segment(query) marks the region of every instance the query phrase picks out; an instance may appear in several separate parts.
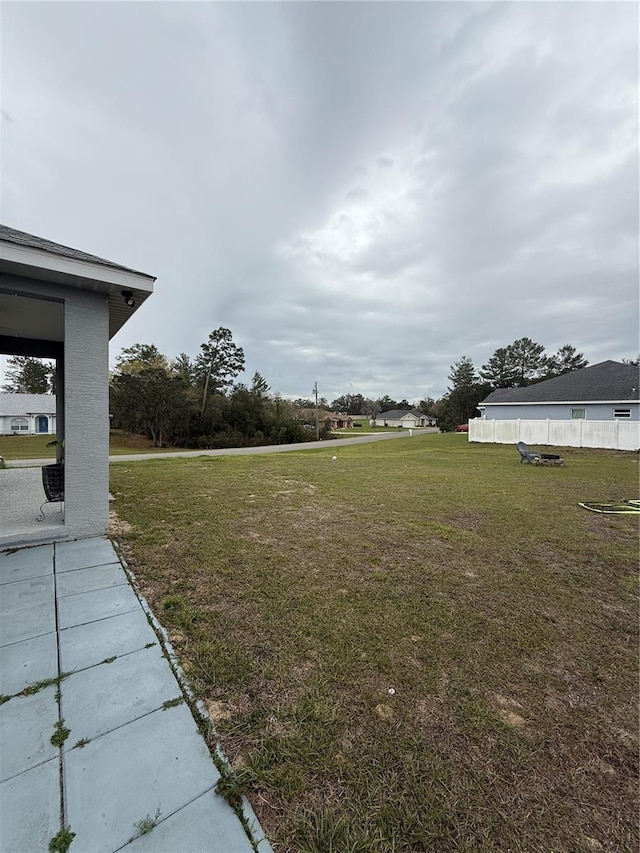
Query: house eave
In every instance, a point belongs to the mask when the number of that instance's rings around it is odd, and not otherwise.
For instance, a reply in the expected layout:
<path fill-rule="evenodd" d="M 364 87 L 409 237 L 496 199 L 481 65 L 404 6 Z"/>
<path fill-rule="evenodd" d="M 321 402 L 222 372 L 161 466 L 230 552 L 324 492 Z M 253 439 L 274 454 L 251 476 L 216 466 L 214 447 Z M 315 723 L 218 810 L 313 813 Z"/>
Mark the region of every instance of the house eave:
<path fill-rule="evenodd" d="M 85 286 L 76 280 L 94 282 L 107 288 L 111 285 L 119 287 L 135 286 L 139 290 L 149 293 L 153 291 L 154 276 L 120 267 L 103 265 L 95 262 L 58 256 L 43 250 L 18 245 L 5 241 L 0 241 L 0 261 L 29 268 L 32 275 L 37 270 L 41 279 L 44 271 L 61 274 L 69 279 L 68 283 L 74 286 Z"/>
<path fill-rule="evenodd" d="M 152 293 L 156 277 L 124 268 L 104 265 L 91 261 L 63 257 L 46 251 L 14 244 L 5 240 L 0 240 L 0 273 L 16 277 L 48 282 L 82 290 L 105 294 L 109 303 L 109 338 L 113 337 Z M 133 307 L 125 305 L 122 291 L 130 291 L 135 303 Z"/>
<path fill-rule="evenodd" d="M 520 406 L 543 405 L 594 405 L 599 404 L 604 405 L 637 404 L 640 402 L 637 398 L 629 400 L 622 399 L 606 400 L 578 400 L 556 401 L 529 401 L 525 402 L 505 401 L 478 404 L 477 408 L 481 409 L 492 406 Z"/>

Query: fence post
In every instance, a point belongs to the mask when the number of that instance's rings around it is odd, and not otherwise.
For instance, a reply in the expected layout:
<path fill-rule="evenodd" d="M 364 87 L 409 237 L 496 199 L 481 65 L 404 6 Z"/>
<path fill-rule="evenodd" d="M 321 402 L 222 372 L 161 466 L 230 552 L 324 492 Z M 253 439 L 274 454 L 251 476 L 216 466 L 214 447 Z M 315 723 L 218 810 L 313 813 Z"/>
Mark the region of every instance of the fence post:
<path fill-rule="evenodd" d="M 619 438 L 620 426 L 620 420 L 616 420 L 615 423 L 616 423 L 615 440 L 615 449 L 618 450 L 620 449 L 620 442 Z"/>
<path fill-rule="evenodd" d="M 547 418 L 547 426 L 546 439 L 546 443 L 547 445 L 551 444 L 550 437 L 550 420 L 551 419 Z"/>
<path fill-rule="evenodd" d="M 579 420 L 579 447 L 583 447 L 583 420 L 581 417 Z"/>

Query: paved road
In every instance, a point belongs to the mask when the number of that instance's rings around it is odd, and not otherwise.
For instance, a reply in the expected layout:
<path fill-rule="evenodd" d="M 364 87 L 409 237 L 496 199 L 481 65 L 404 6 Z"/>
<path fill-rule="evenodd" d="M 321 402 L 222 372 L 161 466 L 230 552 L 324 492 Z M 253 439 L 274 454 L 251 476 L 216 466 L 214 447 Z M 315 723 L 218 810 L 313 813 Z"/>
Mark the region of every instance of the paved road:
<path fill-rule="evenodd" d="M 317 450 L 329 447 L 337 447 L 360 444 L 392 439 L 410 438 L 408 429 L 327 440 L 319 442 L 298 443 L 268 446 L 202 450 L 189 450 L 117 455 L 110 455 L 109 462 L 126 462 L 183 457 L 191 458 L 205 456 L 248 455 L 271 453 L 278 453 L 305 450 Z M 7 467 L 31 467 L 40 466 L 54 461 L 50 459 L 31 459 L 29 460 L 6 460 Z M 438 428 L 412 429 L 414 435 L 433 433 L 439 433 Z"/>

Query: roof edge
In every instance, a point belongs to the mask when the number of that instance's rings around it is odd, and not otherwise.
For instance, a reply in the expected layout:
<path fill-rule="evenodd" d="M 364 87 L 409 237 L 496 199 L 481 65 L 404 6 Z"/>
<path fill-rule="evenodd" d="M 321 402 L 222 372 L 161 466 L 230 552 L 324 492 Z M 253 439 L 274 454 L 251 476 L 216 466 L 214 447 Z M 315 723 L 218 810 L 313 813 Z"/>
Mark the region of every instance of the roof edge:
<path fill-rule="evenodd" d="M 52 256 L 113 269 L 155 280 L 157 277 L 78 249 L 59 243 L 4 225 L 0 224 L 0 244 L 17 247 L 43 255 Z"/>
<path fill-rule="evenodd" d="M 97 262 L 63 256 L 37 249 L 0 241 L 0 260 L 10 268 L 15 268 L 15 274 L 24 275 L 26 270 L 31 277 L 42 277 L 43 272 L 65 276 L 71 279 L 92 281 L 119 287 L 134 287 L 139 290 L 151 293 L 157 277 L 120 267 L 103 265 Z"/>
<path fill-rule="evenodd" d="M 552 405 L 591 405 L 602 404 L 602 405 L 623 403 L 640 404 L 640 399 L 621 399 L 617 398 L 609 400 L 579 400 L 575 399 L 563 401 L 550 401 L 546 400 L 536 401 L 522 401 L 524 402 L 506 400 L 486 403 L 484 401 L 478 404 L 477 408 L 483 408 L 487 406 L 501 406 L 508 405 L 513 406 Z"/>

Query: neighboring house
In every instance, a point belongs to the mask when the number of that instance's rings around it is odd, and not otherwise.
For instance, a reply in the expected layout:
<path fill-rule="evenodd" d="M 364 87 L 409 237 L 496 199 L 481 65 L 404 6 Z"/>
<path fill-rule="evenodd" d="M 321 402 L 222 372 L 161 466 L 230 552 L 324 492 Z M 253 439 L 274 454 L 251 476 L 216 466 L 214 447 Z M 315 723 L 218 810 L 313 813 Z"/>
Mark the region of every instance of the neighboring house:
<path fill-rule="evenodd" d="M 347 414 L 339 413 L 330 413 L 325 414 L 324 422 L 330 430 L 339 429 L 349 429 L 353 428 L 353 418 Z"/>
<path fill-rule="evenodd" d="M 346 414 L 336 413 L 320 408 L 318 411 L 318 422 L 321 427 L 323 426 L 329 429 L 351 429 L 353 426 L 353 418 Z M 316 412 L 315 408 L 303 408 L 296 411 L 296 415 L 297 419 L 306 425 L 315 427 Z"/>
<path fill-rule="evenodd" d="M 56 400 L 54 395 L 41 394 L 0 394 L 0 435 L 11 435 L 56 434 Z"/>
<path fill-rule="evenodd" d="M 400 427 L 407 428 L 414 428 L 432 426 L 436 426 L 436 419 L 430 416 L 424 414 L 418 410 L 415 409 L 411 410 L 392 410 L 381 413 L 369 421 L 372 426 Z"/>
<path fill-rule="evenodd" d="M 313 426 L 315 429 L 316 417 L 316 408 L 301 408 L 299 409 L 295 409 L 294 415 L 297 420 L 308 426 Z M 319 425 L 323 426 L 325 418 L 332 415 L 320 407 L 317 412 Z"/>
<path fill-rule="evenodd" d="M 638 366 L 610 360 L 522 388 L 497 389 L 478 405 L 483 420 L 571 420 L 582 419 L 590 421 L 640 421 L 640 372 Z"/>
<path fill-rule="evenodd" d="M 153 292 L 154 277 L 101 258 L 0 224 L 0 354 L 56 359 L 56 417 L 57 457 L 62 467 L 64 482 L 64 513 L 35 532 L 29 526 L 24 529 L 6 529 L 2 524 L 2 513 L 0 508 L 0 547 L 37 541 L 50 541 L 106 533 L 108 528 L 109 490 L 108 346 L 110 340 Z M 47 417 L 54 412 L 35 411 L 35 415 Z"/>

